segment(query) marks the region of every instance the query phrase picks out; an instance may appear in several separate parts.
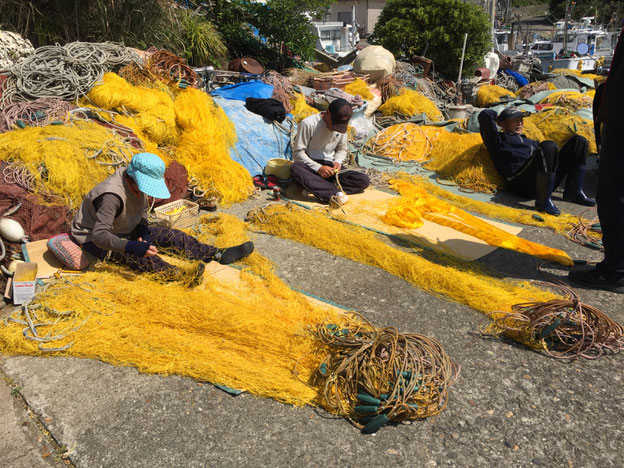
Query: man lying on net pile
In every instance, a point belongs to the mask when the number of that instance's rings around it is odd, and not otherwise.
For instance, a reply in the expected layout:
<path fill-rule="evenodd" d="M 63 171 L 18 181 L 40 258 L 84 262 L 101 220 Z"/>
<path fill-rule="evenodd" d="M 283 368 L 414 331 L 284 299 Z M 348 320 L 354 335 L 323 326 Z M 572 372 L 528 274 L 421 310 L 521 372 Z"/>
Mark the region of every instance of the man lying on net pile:
<path fill-rule="evenodd" d="M 206 263 L 215 260 L 222 264 L 228 264 L 244 258 L 254 250 L 253 242 L 248 242 L 223 250 L 203 243 L 179 230 L 156 226 L 148 226 L 145 216 L 148 196 L 165 200 L 171 196 L 164 180 L 165 164 L 156 154 L 141 153 L 134 156 L 127 168 L 120 168 L 111 176 L 94 187 L 86 196 L 72 222 L 71 237 L 85 250 L 100 259 L 107 259 L 136 271 L 157 274 L 164 280 L 186 280 L 189 286 L 195 286 L 201 283 Z M 203 261 L 191 275 L 168 263 L 158 256 L 158 248 L 169 248 L 181 253 L 186 259 Z"/>
<path fill-rule="evenodd" d="M 303 187 L 303 196 L 314 195 L 324 203 L 333 203 L 339 206 L 345 204 L 348 200 L 347 194 L 355 194 L 363 192 L 370 184 L 370 180 L 366 174 L 357 171 L 344 169 L 342 165 L 347 155 L 347 138 L 346 134 L 349 121 L 353 114 L 351 107 L 345 99 L 336 99 L 329 106 L 328 111 L 310 116 L 300 122 L 298 128 L 293 151 L 293 158 L 295 162 L 291 165 L 290 172 L 295 182 Z"/>
<path fill-rule="evenodd" d="M 563 198 L 567 201 L 585 206 L 593 206 L 597 203 L 583 193 L 583 185 L 586 169 L 586 156 L 588 152 L 588 141 L 580 135 L 572 136 L 560 150 L 554 141 L 548 140 L 540 143 L 523 136 L 523 118 L 531 114 L 509 106 L 498 115 L 495 111 L 487 109 L 480 112 L 478 117 L 481 135 L 497 171 L 505 181 L 505 188 L 511 192 L 524 197 L 536 199 L 535 206 L 538 211 L 557 216 L 561 213 L 551 199 L 552 192 L 567 177 Z M 497 123 L 502 129 L 501 133 L 497 129 Z"/>

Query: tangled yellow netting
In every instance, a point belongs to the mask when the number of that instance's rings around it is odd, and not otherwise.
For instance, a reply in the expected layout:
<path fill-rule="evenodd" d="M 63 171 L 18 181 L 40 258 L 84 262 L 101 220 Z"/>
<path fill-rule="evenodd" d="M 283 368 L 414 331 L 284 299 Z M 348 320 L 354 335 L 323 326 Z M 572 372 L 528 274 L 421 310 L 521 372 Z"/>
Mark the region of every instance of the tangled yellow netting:
<path fill-rule="evenodd" d="M 432 126 L 422 126 L 412 123 L 404 123 L 391 126 L 379 132 L 366 143 L 366 149 L 372 153 L 399 161 L 411 160 L 423 162 L 428 160 L 435 145 L 440 132 L 447 132 L 443 128 Z"/>
<path fill-rule="evenodd" d="M 319 113 L 319 111 L 313 107 L 307 104 L 305 96 L 303 93 L 295 93 L 295 98 L 292 99 L 291 102 L 293 106 L 291 113 L 297 123 L 309 116 Z"/>
<path fill-rule="evenodd" d="M 462 134 L 444 131 L 439 133 L 430 155 L 429 162 L 424 165 L 427 169 L 435 171 L 443 177 L 452 180 L 465 189 L 488 193 L 493 193 L 504 183 L 495 168 L 479 133 L 466 133 Z"/>
<path fill-rule="evenodd" d="M 416 229 L 424 225 L 424 219 L 465 233 L 482 240 L 490 245 L 516 251 L 569 266 L 574 264 L 571 258 L 565 252 L 526 240 L 509 233 L 478 218 L 428 193 L 424 189 L 397 179 L 392 179 L 390 187 L 400 193 L 401 197 L 391 201 L 387 211 L 381 218 L 384 223 L 408 229 Z"/>
<path fill-rule="evenodd" d="M 593 97 L 589 96 L 586 94 L 575 91 L 556 91 L 539 102 L 543 104 L 551 104 L 573 110 L 577 110 L 583 108 L 591 108 L 593 101 Z"/>
<path fill-rule="evenodd" d="M 115 116 L 114 120 L 131 128 L 143 139 L 147 140 L 154 146 L 173 146 L 167 153 L 174 159 L 184 165 L 193 181 L 207 197 L 219 199 L 225 205 L 242 201 L 254 190 L 251 177 L 244 167 L 230 158 L 229 151 L 236 141 L 235 127 L 221 108 L 216 105 L 210 96 L 199 90 L 192 88 L 177 91 L 173 99 L 169 90 L 151 89 L 133 86 L 114 73 L 106 73 L 101 84 L 93 88 L 87 97 L 90 102 L 105 110 L 118 112 L 124 115 Z"/>
<path fill-rule="evenodd" d="M 436 106 L 434 102 L 420 93 L 410 89 L 404 88 L 399 95 L 391 97 L 377 109 L 382 115 L 387 116 L 398 114 L 405 116 L 413 116 L 418 114 L 425 113 L 428 120 L 433 122 L 442 121 L 443 117 L 442 113 Z"/>
<path fill-rule="evenodd" d="M 345 92 L 355 96 L 355 95 L 359 95 L 365 100 L 372 100 L 374 97 L 373 93 L 370 90 L 367 83 L 361 79 L 357 78 L 351 83 L 345 86 Z"/>
<path fill-rule="evenodd" d="M 478 311 L 489 314 L 495 319 L 508 316 L 513 305 L 531 300 L 538 301 L 547 301 L 558 296 L 532 286 L 529 282 L 509 281 L 494 277 L 486 272 L 474 262 L 463 262 L 451 257 L 438 257 L 435 262 L 427 259 L 416 251 L 406 252 L 390 246 L 373 233 L 362 228 L 350 225 L 328 218 L 324 213 L 304 210 L 293 206 L 273 205 L 264 209 L 251 212 L 248 216 L 252 223 L 262 230 L 277 236 L 303 243 L 352 260 L 379 268 L 407 281 L 418 288 L 466 305 Z"/>
<path fill-rule="evenodd" d="M 561 148 L 573 135 L 580 135 L 584 137 L 589 141 L 589 153 L 596 153 L 597 149 L 595 141 L 594 127 L 593 122 L 584 119 L 569 109 L 562 107 L 553 107 L 534 114 L 524 119 L 524 132 L 527 137 L 537 141 L 552 140 L 556 142 Z"/>
<path fill-rule="evenodd" d="M 480 107 L 487 107 L 497 103 L 504 97 L 507 96 L 514 97 L 514 93 L 504 88 L 497 85 L 485 85 L 481 86 L 477 92 L 477 105 Z"/>
<path fill-rule="evenodd" d="M 606 80 L 606 76 L 588 73 L 583 73 L 577 69 L 553 69 L 550 73 L 556 74 L 564 76 L 567 75 L 571 75 L 578 76 L 583 78 L 592 79 L 598 84 L 602 83 Z"/>
<path fill-rule="evenodd" d="M 328 351 L 310 332 L 325 321 L 342 324 L 337 310 L 311 304 L 302 294 L 293 291 L 277 278 L 270 263 L 256 252 L 245 261 L 251 270 L 241 274 L 242 284 L 223 282 L 208 277 L 201 286 L 191 290 L 177 283 L 163 284 L 147 277 L 110 265 L 102 265 L 92 272 L 54 284 L 37 297 L 36 317 L 39 323 L 51 323 L 37 327 L 39 337 L 67 336 L 41 344 L 43 348 L 61 348 L 71 343 L 67 349 L 59 352 L 44 352 L 39 347 L 40 342 L 25 339 L 22 334 L 23 324 L 10 321 L 0 325 L 0 352 L 8 354 L 61 355 L 99 359 L 115 365 L 133 366 L 145 373 L 178 374 L 227 386 L 296 405 L 317 403 L 318 392 L 314 386 L 308 385 Z M 246 239 L 244 222 L 229 216 L 222 216 L 217 221 L 204 223 L 201 237 L 223 247 Z M 16 313 L 15 318 L 23 321 L 24 317 Z M 296 366 L 298 378 L 292 373 Z"/>
<path fill-rule="evenodd" d="M 423 177 L 401 172 L 386 176 L 388 179 L 398 178 L 406 183 L 395 186 L 400 194 L 409 193 L 413 188 L 423 190 L 428 193 L 444 200 L 458 208 L 483 215 L 492 219 L 540 227 L 548 227 L 559 234 L 564 235 L 579 221 L 579 217 L 563 212 L 559 217 L 540 212 L 539 217 L 535 217 L 535 211 L 509 207 L 493 203 L 484 202 L 450 192 Z M 581 219 L 586 224 L 591 224 L 591 220 Z"/>
<path fill-rule="evenodd" d="M 122 137 L 115 134 L 111 130 L 93 122 L 73 121 L 66 125 L 51 125 L 43 127 L 32 127 L 0 134 L 0 152 L 3 160 L 22 166 L 31 176 L 28 189 L 39 195 L 39 203 L 46 204 L 51 202 L 65 204 L 77 208 L 88 191 L 113 173 L 117 164 L 126 165 L 135 153 L 141 151 L 126 143 Z"/>

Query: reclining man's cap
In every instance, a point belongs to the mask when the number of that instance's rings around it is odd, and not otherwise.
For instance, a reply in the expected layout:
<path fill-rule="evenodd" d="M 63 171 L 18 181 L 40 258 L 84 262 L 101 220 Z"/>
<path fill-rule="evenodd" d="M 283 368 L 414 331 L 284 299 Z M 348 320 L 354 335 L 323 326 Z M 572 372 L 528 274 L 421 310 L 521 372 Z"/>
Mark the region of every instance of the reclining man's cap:
<path fill-rule="evenodd" d="M 132 159 L 127 169 L 127 173 L 137 184 L 139 190 L 149 196 L 160 199 L 167 199 L 171 197 L 170 193 L 167 187 L 164 179 L 164 175 L 166 167 L 165 163 L 156 155 L 152 153 L 138 153 Z"/>
<path fill-rule="evenodd" d="M 328 108 L 331 117 L 332 127 L 334 131 L 341 133 L 347 133 L 348 123 L 353 114 L 353 111 L 350 104 L 345 100 L 340 98 L 331 102 Z"/>
<path fill-rule="evenodd" d="M 510 119 L 514 119 L 522 117 L 527 117 L 531 115 L 531 112 L 524 111 L 512 106 L 513 107 L 508 107 L 503 110 L 498 116 L 496 120 L 499 123 Z"/>

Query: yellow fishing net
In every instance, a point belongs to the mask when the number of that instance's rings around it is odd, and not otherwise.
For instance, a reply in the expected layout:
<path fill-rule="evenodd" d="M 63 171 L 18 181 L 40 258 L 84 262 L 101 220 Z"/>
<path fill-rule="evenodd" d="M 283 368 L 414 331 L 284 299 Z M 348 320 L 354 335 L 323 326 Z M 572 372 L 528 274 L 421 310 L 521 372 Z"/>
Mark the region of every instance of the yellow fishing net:
<path fill-rule="evenodd" d="M 391 188 L 400 193 L 401 197 L 391 201 L 388 209 L 381 220 L 387 224 L 409 229 L 416 229 L 423 226 L 425 219 L 470 235 L 482 240 L 490 245 L 517 251 L 550 261 L 569 266 L 574 264 L 572 260 L 565 252 L 526 240 L 504 231 L 428 193 L 423 189 L 397 179 L 390 180 Z"/>
<path fill-rule="evenodd" d="M 345 86 L 344 91 L 352 95 L 359 95 L 365 100 L 372 100 L 374 97 L 373 93 L 370 90 L 367 83 L 361 79 L 357 78 L 351 83 Z"/>
<path fill-rule="evenodd" d="M 404 123 L 391 126 L 379 132 L 367 142 L 366 149 L 372 153 L 399 161 L 412 160 L 422 162 L 428 160 L 435 145 L 440 132 L 447 132 L 442 127 L 426 126 L 422 126 L 412 123 Z"/>
<path fill-rule="evenodd" d="M 120 123 L 139 130 L 155 143 L 159 145 L 166 145 L 175 144 L 178 137 L 172 98 L 170 94 L 162 90 L 133 86 L 114 73 L 106 73 L 102 80 L 102 84 L 93 87 L 86 97 L 97 106 L 107 110 L 112 110 L 131 115 L 131 119 L 117 119 Z"/>
<path fill-rule="evenodd" d="M 362 228 L 350 225 L 328 218 L 324 213 L 303 210 L 292 206 L 274 205 L 250 213 L 249 218 L 253 224 L 263 231 L 321 249 L 333 254 L 382 269 L 393 275 L 403 279 L 421 289 L 463 304 L 483 313 L 492 314 L 493 318 L 503 317 L 510 313 L 512 305 L 529 301 L 547 301 L 558 296 L 532 286 L 529 282 L 509 281 L 497 278 L 486 272 L 474 262 L 465 262 L 449 257 L 439 257 L 436 262 L 426 259 L 417 252 L 404 252 L 385 243 L 376 235 Z"/>
<path fill-rule="evenodd" d="M 443 117 L 442 113 L 436 106 L 434 102 L 420 93 L 416 91 L 404 88 L 399 95 L 391 97 L 377 109 L 383 116 L 390 116 L 396 114 L 407 116 L 413 116 L 418 114 L 425 113 L 428 120 L 433 122 L 442 121 Z"/>
<path fill-rule="evenodd" d="M 589 143 L 589 153 L 597 153 L 593 122 L 586 120 L 579 116 L 569 109 L 561 107 L 555 107 L 543 110 L 524 119 L 524 132 L 527 137 L 537 141 L 554 140 L 561 148 L 573 135 L 580 135 L 586 138 Z"/>
<path fill-rule="evenodd" d="M 465 189 L 488 193 L 493 193 L 503 182 L 495 168 L 479 133 L 471 133 L 461 134 L 444 131 L 439 133 L 430 155 L 430 161 L 424 165 L 427 169 L 435 171 L 445 178 L 450 179 Z"/>
<path fill-rule="evenodd" d="M 591 108 L 593 101 L 593 97 L 586 95 L 586 94 L 574 91 L 555 91 L 540 102 L 542 104 L 551 104 L 573 110 L 577 110 L 581 108 Z"/>
<path fill-rule="evenodd" d="M 23 323 L 12 321 L 0 326 L 0 351 L 5 354 L 60 355 L 99 359 L 115 365 L 133 366 L 146 373 L 177 374 L 224 385 L 296 405 L 315 403 L 318 395 L 315 386 L 307 385 L 329 351 L 311 334 L 311 330 L 324 321 L 341 324 L 336 309 L 313 305 L 301 294 L 291 290 L 274 275 L 272 265 L 256 252 L 246 260 L 252 271 L 242 273 L 242 282 L 226 282 L 208 277 L 201 286 L 191 290 L 177 283 L 163 284 L 140 274 L 135 274 L 116 266 L 102 265 L 92 272 L 54 284 L 37 297 L 37 303 L 42 305 L 31 318 L 41 325 L 35 328 L 39 337 L 66 336 L 55 340 L 28 340 L 22 335 Z M 213 223 L 204 223 L 202 237 L 223 246 L 245 239 L 244 222 L 225 216 Z M 59 352 L 42 351 L 46 349 L 68 348 Z M 16 314 L 14 319 L 24 321 L 24 315 Z"/>
<path fill-rule="evenodd" d="M 504 88 L 497 85 L 485 85 L 481 86 L 477 92 L 477 107 L 487 107 L 497 103 L 505 96 L 509 96 L 514 97 L 514 93 Z"/>
<path fill-rule="evenodd" d="M 395 187 L 401 194 L 409 194 L 413 188 L 423 190 L 427 193 L 445 200 L 457 208 L 480 214 L 493 219 L 539 227 L 547 227 L 564 236 L 581 219 L 586 225 L 592 222 L 564 212 L 559 217 L 541 213 L 537 217 L 534 210 L 518 209 L 497 204 L 484 202 L 453 193 L 424 178 L 405 173 L 393 173 L 392 176 L 388 175 L 388 180 L 392 177 L 398 178 L 406 182 Z"/>
<path fill-rule="evenodd" d="M 578 76 L 583 78 L 592 79 L 598 84 L 602 83 L 606 80 L 606 76 L 588 73 L 583 73 L 577 69 L 555 69 L 550 72 L 551 73 L 565 76 L 566 75 L 571 75 Z"/>
<path fill-rule="evenodd" d="M 111 130 L 93 122 L 75 121 L 67 125 L 51 125 L 43 127 L 32 127 L 0 134 L 0 153 L 5 161 L 14 163 L 28 172 L 28 176 L 22 178 L 22 184 L 39 196 L 41 203 L 68 204 L 74 208 L 79 207 L 89 190 L 113 173 L 117 165 L 127 165 L 134 154 L 141 151 L 129 144 Z"/>
<path fill-rule="evenodd" d="M 236 141 L 236 135 L 234 126 L 225 113 L 205 92 L 192 88 L 178 90 L 173 99 L 169 90 L 150 89 L 131 85 L 114 73 L 106 73 L 102 84 L 93 88 L 87 96 L 90 102 L 105 110 L 119 112 L 123 114 L 114 117 L 115 122 L 123 124 L 133 129 L 140 138 L 147 140 L 146 149 L 150 150 L 155 147 L 165 153 L 185 166 L 194 184 L 205 197 L 218 199 L 225 205 L 245 200 L 253 190 L 251 176 L 241 165 L 230 158 L 229 151 Z"/>
<path fill-rule="evenodd" d="M 313 107 L 307 104 L 304 93 L 295 93 L 295 98 L 291 100 L 293 108 L 291 112 L 294 118 L 297 123 L 309 116 L 319 113 L 319 111 Z"/>
<path fill-rule="evenodd" d="M 378 411 L 384 421 L 418 419 L 436 414 L 443 410 L 448 400 L 447 388 L 457 376 L 458 369 L 436 340 L 413 334 L 400 334 L 394 329 L 378 329 L 361 317 L 310 299 L 288 288 L 274 273 L 272 263 L 255 252 L 245 259 L 248 268 L 240 273 L 224 267 L 225 273 L 211 275 L 197 288 L 190 290 L 178 283 L 161 284 L 158 278 L 135 274 L 106 263 L 81 276 L 52 283 L 31 302 L 0 324 L 0 353 L 43 356 L 69 356 L 98 359 L 115 365 L 136 367 L 140 372 L 182 375 L 300 406 L 307 404 L 322 405 L 328 410 L 347 417 L 361 428 L 365 422 L 358 402 L 365 391 L 369 399 L 378 398 L 384 401 Z M 203 219 L 199 229 L 199 239 L 224 247 L 248 240 L 246 223 L 228 215 Z M 386 348 L 391 355 L 380 367 L 374 356 L 365 356 L 372 343 L 381 353 Z M 399 377 L 410 373 L 418 376 L 418 388 Z M 342 377 L 338 376 L 340 361 L 350 367 Z M 401 411 L 406 402 L 414 403 L 414 407 Z M 348 357 L 355 351 L 357 360 Z M 404 395 L 401 389 L 405 387 L 410 391 Z"/>

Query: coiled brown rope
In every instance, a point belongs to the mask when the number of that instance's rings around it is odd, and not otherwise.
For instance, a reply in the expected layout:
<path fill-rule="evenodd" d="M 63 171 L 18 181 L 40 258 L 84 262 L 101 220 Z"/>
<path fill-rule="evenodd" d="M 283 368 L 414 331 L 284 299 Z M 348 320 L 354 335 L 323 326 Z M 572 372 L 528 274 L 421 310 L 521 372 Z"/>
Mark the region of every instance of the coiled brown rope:
<path fill-rule="evenodd" d="M 512 313 L 500 316 L 486 328 L 485 332 L 496 334 L 504 333 L 542 351 L 553 358 L 571 360 L 581 357 L 588 359 L 595 359 L 605 354 L 619 352 L 624 346 L 624 328 L 597 308 L 583 303 L 575 289 L 553 278 L 544 272 L 542 263 L 538 270 L 552 282 L 535 281 L 535 284 L 558 290 L 565 298 L 552 300 L 545 302 L 529 302 L 512 306 Z M 494 315 L 501 315 L 497 311 Z"/>
<path fill-rule="evenodd" d="M 21 101 L 15 102 L 3 107 L 0 111 L 0 134 L 12 129 L 17 125 L 21 127 L 26 126 L 38 126 L 43 127 L 55 121 L 64 122 L 67 113 L 76 106 L 68 102 L 56 98 L 49 99 L 45 98 L 41 98 L 31 102 Z"/>
<path fill-rule="evenodd" d="M 320 366 L 317 378 L 324 384 L 323 403 L 327 408 L 346 417 L 357 427 L 368 433 L 375 432 L 386 423 L 425 418 L 439 413 L 447 406 L 448 388 L 458 376 L 459 368 L 445 352 L 437 340 L 420 335 L 399 333 L 395 328 L 376 328 L 361 315 L 347 315 L 344 323 L 340 324 L 326 322 L 318 326 L 316 333 L 320 341 L 334 350 Z"/>

